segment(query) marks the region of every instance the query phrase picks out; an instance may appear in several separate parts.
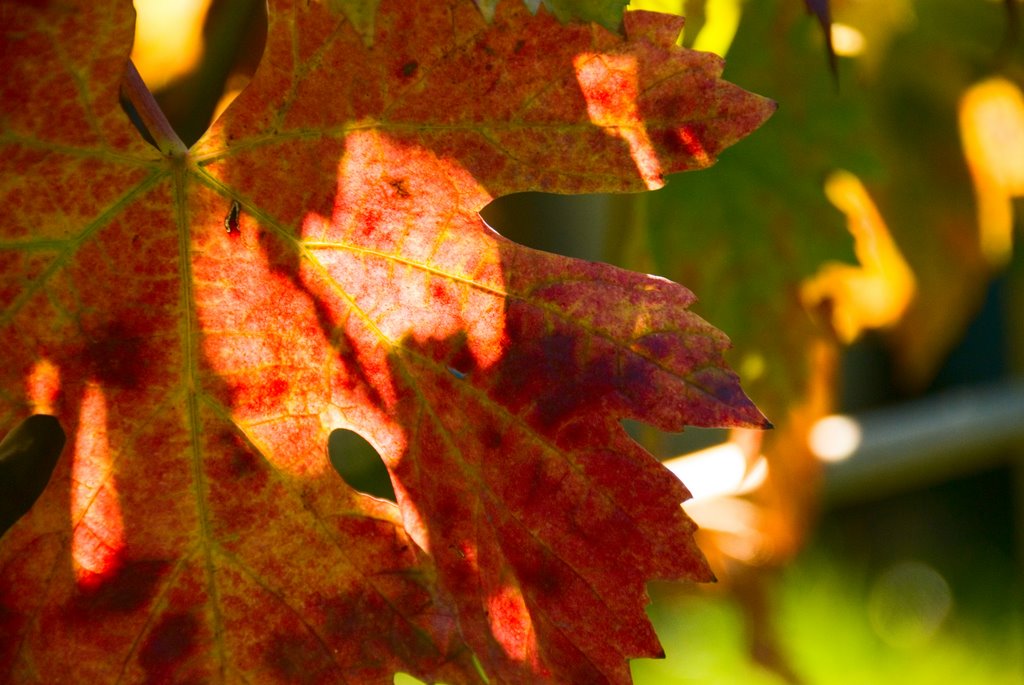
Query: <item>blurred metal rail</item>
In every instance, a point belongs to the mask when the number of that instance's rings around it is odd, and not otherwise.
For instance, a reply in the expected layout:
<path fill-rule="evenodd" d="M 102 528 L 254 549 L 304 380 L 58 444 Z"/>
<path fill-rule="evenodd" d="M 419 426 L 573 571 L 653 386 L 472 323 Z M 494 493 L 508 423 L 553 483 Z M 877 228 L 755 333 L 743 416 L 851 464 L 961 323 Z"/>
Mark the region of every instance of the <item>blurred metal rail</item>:
<path fill-rule="evenodd" d="M 1024 477 L 1024 379 L 948 391 L 927 398 L 842 418 L 853 431 L 855 439 L 847 456 L 826 466 L 825 497 L 828 504 L 840 504 L 927 485 L 1005 464 L 1014 464 L 1019 488 Z"/>

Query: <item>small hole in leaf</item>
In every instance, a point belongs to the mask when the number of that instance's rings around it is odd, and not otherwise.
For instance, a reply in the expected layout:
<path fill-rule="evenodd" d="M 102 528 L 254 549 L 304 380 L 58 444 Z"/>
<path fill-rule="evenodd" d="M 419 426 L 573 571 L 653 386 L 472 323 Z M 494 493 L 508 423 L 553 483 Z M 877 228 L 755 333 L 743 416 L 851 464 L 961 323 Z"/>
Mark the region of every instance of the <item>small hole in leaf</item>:
<path fill-rule="evenodd" d="M 48 484 L 66 440 L 64 431 L 55 416 L 37 414 L 27 418 L 0 439 L 0 537 L 20 518 L 29 511 Z"/>
<path fill-rule="evenodd" d="M 357 433 L 344 429 L 336 429 L 330 434 L 328 444 L 329 457 L 332 465 L 349 486 L 362 493 L 395 502 L 396 500 L 389 473 L 379 454 L 370 443 Z"/>
<path fill-rule="evenodd" d="M 611 202 L 610 195 L 596 194 L 572 196 L 533 192 L 525 192 L 499 197 L 487 205 L 480 213 L 485 222 L 500 234 L 522 245 L 552 253 L 593 261 L 609 259 L 606 250 Z"/>

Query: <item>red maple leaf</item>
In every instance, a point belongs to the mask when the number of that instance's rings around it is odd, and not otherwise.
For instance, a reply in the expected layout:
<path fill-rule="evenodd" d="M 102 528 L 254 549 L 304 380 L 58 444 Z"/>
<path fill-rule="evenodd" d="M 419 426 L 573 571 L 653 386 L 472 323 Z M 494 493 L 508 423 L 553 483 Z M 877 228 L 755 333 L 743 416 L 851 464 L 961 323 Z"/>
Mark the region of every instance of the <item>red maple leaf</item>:
<path fill-rule="evenodd" d="M 625 39 L 593 25 L 565 25 L 508 1 L 489 25 L 470 2 L 382 1 L 369 48 L 341 16 L 316 4 L 273 1 L 264 61 L 248 89 L 190 152 L 156 131 L 163 155 L 142 141 L 117 103 L 133 21 L 127 2 L 5 6 L 0 191 L 8 216 L 0 230 L 0 350 L 0 428 L 35 410 L 56 413 L 68 431 L 70 445 L 42 499 L 0 541 L 0 681 L 159 682 L 389 682 L 395 670 L 446 682 L 629 682 L 628 658 L 661 654 L 644 612 L 646 581 L 656 578 L 710 579 L 681 504 L 686 488 L 627 436 L 618 421 L 631 417 L 670 431 L 688 425 L 765 425 L 722 360 L 726 337 L 686 309 L 694 296 L 664 279 L 532 251 L 497 236 L 477 214 L 495 196 L 524 189 L 575 192 L 656 188 L 666 173 L 709 165 L 719 150 L 758 127 L 774 105 L 720 80 L 721 60 L 673 46 L 682 20 L 648 13 L 627 14 Z M 329 466 L 326 437 L 337 427 L 355 430 L 377 447 L 391 474 L 398 505 L 356 493 Z"/>

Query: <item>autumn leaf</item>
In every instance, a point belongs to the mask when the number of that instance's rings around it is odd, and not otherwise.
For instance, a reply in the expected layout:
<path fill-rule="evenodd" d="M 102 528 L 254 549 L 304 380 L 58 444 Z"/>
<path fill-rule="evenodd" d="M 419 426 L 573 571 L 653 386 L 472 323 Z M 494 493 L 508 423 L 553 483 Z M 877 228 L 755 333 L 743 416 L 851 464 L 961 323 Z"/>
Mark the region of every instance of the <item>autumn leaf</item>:
<path fill-rule="evenodd" d="M 669 431 L 688 425 L 765 426 L 722 359 L 727 338 L 688 310 L 693 294 L 663 279 L 533 251 L 502 239 L 477 214 L 495 196 L 527 189 L 569 192 L 653 189 L 669 172 L 701 168 L 767 118 L 775 105 L 720 80 L 722 60 L 674 46 L 681 20 L 645 12 L 626 15 L 625 38 L 594 25 L 566 24 L 511 2 L 499 6 L 489 25 L 472 2 L 382 1 L 370 44 L 331 5 L 272 2 L 264 60 L 249 87 L 190 151 L 162 126 L 135 79 L 122 80 L 132 35 L 132 10 L 127 2 L 5 6 L 0 191 L 7 213 L 0 236 L 1 429 L 44 407 L 59 418 L 70 438 L 66 454 L 36 506 L 0 539 L 0 679 L 6 682 L 113 681 L 387 682 L 400 670 L 434 682 L 630 682 L 627 658 L 661 654 L 644 612 L 646 582 L 652 578 L 707 580 L 710 576 L 680 503 L 689 492 L 622 430 L 619 420 L 632 417 Z M 334 429 L 355 430 L 378 450 L 390 473 L 398 504 L 356 493 L 330 468 L 325 445 Z M 122 87 L 159 147 L 146 145 L 117 103 Z"/>

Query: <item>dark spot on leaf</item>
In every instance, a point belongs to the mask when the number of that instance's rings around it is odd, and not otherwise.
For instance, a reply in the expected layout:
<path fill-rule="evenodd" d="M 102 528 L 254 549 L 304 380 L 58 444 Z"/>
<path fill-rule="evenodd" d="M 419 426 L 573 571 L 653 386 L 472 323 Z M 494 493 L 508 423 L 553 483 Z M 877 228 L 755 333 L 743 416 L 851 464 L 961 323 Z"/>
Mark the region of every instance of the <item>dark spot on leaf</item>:
<path fill-rule="evenodd" d="M 406 78 L 410 78 L 416 74 L 418 70 L 418 61 L 412 60 L 403 65 L 401 69 L 401 73 L 402 77 Z"/>
<path fill-rule="evenodd" d="M 464 503 L 459 501 L 460 492 L 454 488 L 442 485 L 438 487 L 438 494 L 435 498 L 433 524 L 441 528 L 453 525 L 463 520 L 466 510 Z"/>
<path fill-rule="evenodd" d="M 396 584 L 406 581 L 404 586 L 392 586 L 397 592 L 385 598 L 382 594 L 351 592 L 328 600 L 320 606 L 325 618 L 323 633 L 330 638 L 329 643 L 345 645 L 353 654 L 350 659 L 366 667 L 374 667 L 382 662 L 385 649 L 404 663 L 417 664 L 428 669 L 438 667 L 445 659 L 427 633 L 417 628 L 407 617 L 421 615 L 431 610 L 432 600 L 419 584 L 408 578 L 397 576 L 390 580 Z M 386 648 L 380 641 L 386 639 Z"/>
<path fill-rule="evenodd" d="M 334 663 L 321 644 L 313 636 L 305 637 L 297 635 L 277 634 L 271 637 L 270 646 L 266 654 L 266 661 L 280 682 L 308 685 L 323 683 L 336 682 L 336 678 L 331 677 L 334 667 Z"/>
<path fill-rule="evenodd" d="M 624 394 L 631 396 L 643 395 L 654 382 L 652 378 L 656 368 L 649 360 L 630 355 L 622 363 L 618 386 Z"/>
<path fill-rule="evenodd" d="M 237 449 L 231 451 L 229 459 L 229 469 L 233 477 L 237 479 L 242 479 L 259 472 L 259 461 L 255 455 L 249 450 L 245 449 Z"/>
<path fill-rule="evenodd" d="M 366 594 L 349 593 L 335 598 L 326 603 L 323 609 L 325 617 L 325 632 L 340 642 L 358 641 L 364 636 L 366 629 L 372 627 L 367 625 L 368 620 L 380 615 L 380 611 L 384 606 L 384 599 L 376 593 Z"/>
<path fill-rule="evenodd" d="M 551 371 L 569 368 L 572 363 L 577 340 L 572 335 L 555 333 L 541 340 L 542 360 L 547 370 Z"/>
<path fill-rule="evenodd" d="M 479 438 L 482 446 L 489 450 L 496 450 L 501 447 L 504 441 L 502 433 L 497 428 L 490 424 L 488 424 L 479 431 Z"/>
<path fill-rule="evenodd" d="M 558 387 L 558 391 L 547 390 L 539 395 L 535 403 L 537 419 L 542 426 L 549 428 L 559 425 L 569 417 L 585 412 L 591 407 L 597 406 L 612 393 L 616 392 L 621 379 L 610 358 L 597 356 L 582 369 L 577 368 L 572 352 L 575 344 L 559 339 L 551 339 L 545 346 L 544 364 L 549 367 L 546 374 L 552 387 Z"/>
<path fill-rule="evenodd" d="M 196 634 L 199 627 L 197 619 L 191 614 L 176 613 L 165 615 L 149 634 L 145 640 L 139 653 L 139 662 L 147 674 L 147 682 L 156 683 L 166 683 L 175 682 L 174 671 L 197 646 Z"/>
<path fill-rule="evenodd" d="M 750 404 L 733 373 L 721 369 L 711 368 L 706 368 L 693 373 L 686 380 L 725 405 L 732 407 L 738 407 Z"/>
<path fill-rule="evenodd" d="M 94 378 L 103 385 L 129 389 L 137 389 L 145 385 L 146 377 L 160 367 L 155 355 L 156 351 L 150 343 L 150 337 L 139 334 L 127 322 L 116 320 L 85 336 L 87 341 L 83 356 Z"/>
<path fill-rule="evenodd" d="M 668 355 L 672 350 L 673 344 L 673 337 L 669 334 L 651 334 L 643 337 L 637 344 L 638 347 L 646 352 L 648 356 L 654 359 L 661 359 Z"/>
<path fill-rule="evenodd" d="M 5 672 L 3 666 L 13 663 L 15 650 L 20 643 L 18 638 L 28 621 L 28 617 L 24 614 L 15 612 L 0 603 L 0 666 L 0 673 Z"/>
<path fill-rule="evenodd" d="M 207 474 L 211 481 L 211 487 L 215 490 L 241 488 L 246 492 L 252 494 L 253 499 L 248 501 L 254 501 L 257 493 L 263 492 L 269 479 L 269 469 L 258 450 L 237 433 L 226 429 L 217 432 L 209 437 L 208 452 L 211 456 L 206 465 Z"/>
<path fill-rule="evenodd" d="M 540 551 L 531 551 L 529 558 L 524 557 L 513 561 L 522 584 L 530 589 L 534 590 L 543 595 L 557 596 L 562 584 L 559 578 L 558 562 L 547 553 Z"/>

